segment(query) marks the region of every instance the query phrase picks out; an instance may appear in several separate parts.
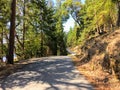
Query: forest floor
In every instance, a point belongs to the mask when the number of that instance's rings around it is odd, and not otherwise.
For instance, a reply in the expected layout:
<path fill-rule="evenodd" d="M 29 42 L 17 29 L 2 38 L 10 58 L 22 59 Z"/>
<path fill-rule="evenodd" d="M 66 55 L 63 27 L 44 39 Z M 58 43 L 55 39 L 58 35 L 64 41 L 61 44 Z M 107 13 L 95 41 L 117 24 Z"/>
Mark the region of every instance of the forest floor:
<path fill-rule="evenodd" d="M 78 70 L 75 68 L 73 63 L 72 62 L 71 58 L 67 56 L 53 56 L 55 57 L 51 57 L 35 58 L 31 59 L 27 61 L 27 60 L 21 63 L 20 61 L 19 64 L 20 65 L 15 65 L 7 67 L 6 68 L 7 72 L 12 71 L 9 73 L 7 73 L 11 75 L 6 75 L 6 77 L 0 79 L 0 90 L 94 90 L 92 85 L 86 80 L 84 76 L 80 74 Z M 18 69 L 14 70 L 17 66 Z"/>
<path fill-rule="evenodd" d="M 72 51 L 77 54 L 75 55 L 70 56 L 72 57 L 74 61 L 73 61 L 76 66 L 81 73 L 86 76 L 89 81 L 96 87 L 96 90 L 120 90 L 120 30 L 117 30 L 106 34 L 91 38 L 86 41 L 83 46 L 78 46 L 71 48 L 71 52 Z"/>

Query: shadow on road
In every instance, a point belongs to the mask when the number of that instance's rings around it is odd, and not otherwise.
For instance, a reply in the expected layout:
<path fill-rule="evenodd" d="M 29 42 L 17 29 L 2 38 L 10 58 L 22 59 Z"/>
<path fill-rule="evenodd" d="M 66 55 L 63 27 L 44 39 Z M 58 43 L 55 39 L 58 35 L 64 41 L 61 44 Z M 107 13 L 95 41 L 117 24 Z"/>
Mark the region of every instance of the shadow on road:
<path fill-rule="evenodd" d="M 72 86 L 76 88 L 76 90 L 83 90 L 80 88 L 84 88 L 84 90 L 92 90 L 92 87 L 88 84 L 86 84 L 82 82 L 74 82 L 73 78 L 78 78 L 80 76 L 78 72 L 74 72 L 74 68 L 72 63 L 68 57 L 63 57 L 60 59 L 56 58 L 52 58 L 51 56 L 51 58 L 41 61 L 37 60 L 34 62 L 25 66 L 24 68 L 9 76 L 2 82 L 1 86 L 3 90 L 8 90 L 5 88 L 10 88 L 17 87 L 22 88 L 26 87 L 29 83 L 33 82 L 37 84 L 42 83 L 42 84 L 46 83 L 50 86 L 48 87 L 47 87 L 43 90 L 62 90 L 57 86 L 59 85 Z M 69 90 L 71 89 L 67 89 L 67 86 L 65 90 Z M 40 88 L 39 90 L 41 90 Z"/>

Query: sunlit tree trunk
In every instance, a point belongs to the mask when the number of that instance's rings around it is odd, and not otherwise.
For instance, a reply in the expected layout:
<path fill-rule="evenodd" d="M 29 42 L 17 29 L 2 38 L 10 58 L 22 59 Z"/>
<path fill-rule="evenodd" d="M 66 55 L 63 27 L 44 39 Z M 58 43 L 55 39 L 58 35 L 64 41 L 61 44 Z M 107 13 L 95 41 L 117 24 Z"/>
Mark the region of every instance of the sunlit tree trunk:
<path fill-rule="evenodd" d="M 104 23 L 103 30 L 105 33 L 106 31 L 106 25 Z"/>
<path fill-rule="evenodd" d="M 1 37 L 2 35 L 1 46 L 1 54 L 3 54 L 3 38 L 4 40 L 3 33 L 3 29 L 2 27 L 2 32 Z"/>
<path fill-rule="evenodd" d="M 43 45 L 44 41 L 43 43 L 43 31 L 41 31 L 41 42 L 40 46 L 41 44 L 40 51 L 41 52 L 40 55 L 42 58 L 44 56 Z"/>
<path fill-rule="evenodd" d="M 117 26 L 120 27 L 120 1 L 117 2 L 118 6 L 117 4 L 118 8 L 118 17 L 117 22 Z"/>
<path fill-rule="evenodd" d="M 26 32 L 25 28 L 26 30 L 25 25 L 25 5 L 26 1 L 24 0 L 24 1 L 23 14 L 24 19 L 23 22 L 23 47 L 22 45 L 23 52 L 23 56 L 25 51 L 25 49 L 24 51 L 25 47 L 25 32 Z M 25 57 L 24 55 L 23 58 Z"/>
<path fill-rule="evenodd" d="M 2 60 L 3 50 L 3 27 L 1 25 L 2 32 L 1 33 L 0 42 L 1 46 L 0 44 L 1 48 L 0 55 L 1 53 L 0 57 Z"/>
<path fill-rule="evenodd" d="M 8 54 L 8 58 L 7 56 L 8 60 L 8 64 L 14 64 L 14 49 L 15 35 L 15 23 L 16 9 L 16 0 L 12 0 L 11 7 L 11 15 L 10 26 L 9 39 L 9 43 Z"/>

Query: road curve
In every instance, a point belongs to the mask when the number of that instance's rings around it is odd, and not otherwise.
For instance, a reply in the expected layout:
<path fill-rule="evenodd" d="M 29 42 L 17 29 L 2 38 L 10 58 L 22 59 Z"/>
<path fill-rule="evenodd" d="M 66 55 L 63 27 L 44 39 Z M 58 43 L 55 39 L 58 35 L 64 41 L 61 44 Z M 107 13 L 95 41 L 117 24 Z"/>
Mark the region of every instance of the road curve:
<path fill-rule="evenodd" d="M 27 65 L 23 68 L 19 70 L 15 73 L 14 73 L 9 76 L 1 83 L 0 84 L 0 90 L 93 90 L 93 88 L 87 80 L 77 71 L 73 65 L 72 61 L 71 61 L 70 57 L 66 56 L 58 56 L 54 57 L 47 57 L 40 59 L 42 58 L 36 58 L 32 63 Z"/>

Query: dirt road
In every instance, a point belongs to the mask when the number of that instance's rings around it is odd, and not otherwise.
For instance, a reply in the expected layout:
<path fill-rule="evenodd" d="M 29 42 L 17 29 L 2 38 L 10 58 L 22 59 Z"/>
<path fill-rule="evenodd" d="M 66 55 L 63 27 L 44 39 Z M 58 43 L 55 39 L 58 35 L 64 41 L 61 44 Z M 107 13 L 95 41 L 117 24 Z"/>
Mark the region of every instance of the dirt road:
<path fill-rule="evenodd" d="M 73 65 L 72 61 L 71 61 L 70 57 L 66 56 L 58 56 L 54 57 L 49 57 L 41 58 L 44 60 L 37 58 L 31 63 L 27 65 L 23 68 L 19 70 L 15 73 L 14 73 L 9 76 L 1 83 L 0 84 L 0 90 L 93 90 L 93 88 L 83 76 L 77 71 Z"/>

